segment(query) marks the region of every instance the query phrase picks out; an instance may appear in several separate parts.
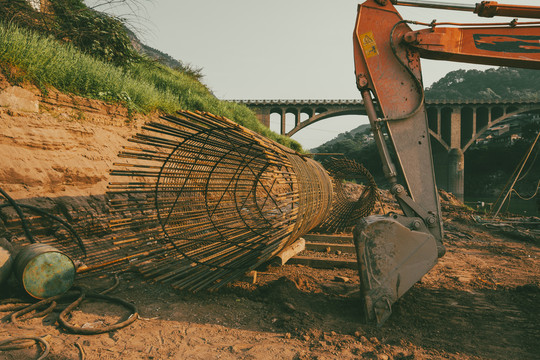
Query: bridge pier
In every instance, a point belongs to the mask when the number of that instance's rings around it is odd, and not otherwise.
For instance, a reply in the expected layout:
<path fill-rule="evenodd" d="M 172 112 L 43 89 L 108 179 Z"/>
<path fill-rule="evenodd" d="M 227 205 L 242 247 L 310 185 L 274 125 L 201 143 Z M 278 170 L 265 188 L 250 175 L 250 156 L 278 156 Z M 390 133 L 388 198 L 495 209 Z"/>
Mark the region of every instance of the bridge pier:
<path fill-rule="evenodd" d="M 454 194 L 459 200 L 464 201 L 464 182 L 465 178 L 464 173 L 464 154 L 462 150 L 458 148 L 454 148 L 450 150 L 442 149 L 433 152 L 433 158 L 435 175 L 437 187 L 445 190 Z"/>
<path fill-rule="evenodd" d="M 435 174 L 437 186 L 453 194 L 460 200 L 464 201 L 464 154 L 462 148 L 462 138 L 464 134 L 463 127 L 467 121 L 464 119 L 461 107 L 451 106 L 446 106 L 440 110 L 428 113 L 428 122 L 438 127 L 434 130 L 440 135 L 441 141 L 445 146 L 437 154 L 433 151 L 433 158 L 435 165 Z M 433 119 L 429 122 L 429 115 L 437 116 L 437 120 Z"/>
<path fill-rule="evenodd" d="M 459 148 L 452 148 L 448 154 L 448 186 L 447 190 L 455 195 L 460 201 L 464 201 L 464 155 L 463 151 Z"/>
<path fill-rule="evenodd" d="M 257 118 L 263 125 L 269 128 L 270 128 L 270 121 L 271 109 L 266 107 L 259 107 L 251 109 L 254 110 Z"/>
<path fill-rule="evenodd" d="M 281 109 L 280 116 L 281 122 L 280 126 L 281 130 L 281 134 L 286 134 L 286 111 L 285 109 Z"/>
<path fill-rule="evenodd" d="M 299 126 L 301 121 L 301 113 L 300 109 L 296 109 L 294 114 L 295 118 L 295 128 Z"/>
<path fill-rule="evenodd" d="M 454 194 L 459 200 L 464 201 L 464 155 L 461 149 L 462 133 L 462 115 L 460 109 L 456 108 L 452 108 L 450 127 L 450 146 L 451 148 L 448 154 L 448 186 L 446 190 Z"/>

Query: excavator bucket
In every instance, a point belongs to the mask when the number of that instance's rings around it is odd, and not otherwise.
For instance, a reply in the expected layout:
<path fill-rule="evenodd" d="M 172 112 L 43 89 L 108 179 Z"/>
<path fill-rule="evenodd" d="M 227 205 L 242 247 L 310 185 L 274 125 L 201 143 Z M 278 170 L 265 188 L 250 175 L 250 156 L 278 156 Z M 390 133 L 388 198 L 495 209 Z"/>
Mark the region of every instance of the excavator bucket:
<path fill-rule="evenodd" d="M 390 316 L 393 304 L 437 263 L 437 244 L 435 238 L 428 232 L 423 232 L 420 224 L 417 220 L 394 214 L 380 216 L 372 216 L 362 219 L 361 223 L 357 225 L 354 231 L 354 239 L 358 261 L 360 280 L 360 288 L 367 322 L 375 322 L 379 327 Z M 417 227 L 420 231 L 409 229 Z"/>

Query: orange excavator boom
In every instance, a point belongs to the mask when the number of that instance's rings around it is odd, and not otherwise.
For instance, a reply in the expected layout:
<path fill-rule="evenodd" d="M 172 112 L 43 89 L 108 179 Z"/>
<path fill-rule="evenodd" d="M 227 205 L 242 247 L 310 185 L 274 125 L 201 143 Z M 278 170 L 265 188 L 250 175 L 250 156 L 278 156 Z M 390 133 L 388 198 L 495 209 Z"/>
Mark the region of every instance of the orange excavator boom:
<path fill-rule="evenodd" d="M 538 69 L 540 65 L 540 26 L 526 25 L 521 26 L 517 21 L 505 26 L 477 27 L 441 27 L 436 24 L 426 29 L 408 32 L 403 35 L 403 41 L 409 44 L 410 48 L 415 48 L 422 58 L 480 64 Z"/>
<path fill-rule="evenodd" d="M 366 317 L 380 324 L 391 314 L 392 304 L 429 271 L 444 253 L 442 218 L 435 179 L 420 63 L 420 57 L 483 64 L 540 69 L 540 23 L 521 23 L 517 21 L 495 24 L 483 24 L 421 23 L 403 20 L 393 4 L 475 12 L 481 16 L 508 15 L 512 16 L 523 14 L 527 17 L 540 17 L 540 6 L 500 5 L 492 0 L 473 5 L 422 1 L 368 0 L 359 5 L 354 37 L 354 55 L 357 86 L 361 93 L 381 159 L 385 175 L 389 182 L 391 191 L 403 211 L 403 215 L 391 213 L 384 216 L 365 217 L 355 229 L 354 236 L 360 273 L 361 287 Z M 408 25 L 426 25 L 425 29 L 413 31 Z M 452 151 L 459 152 L 460 145 L 451 142 Z"/>

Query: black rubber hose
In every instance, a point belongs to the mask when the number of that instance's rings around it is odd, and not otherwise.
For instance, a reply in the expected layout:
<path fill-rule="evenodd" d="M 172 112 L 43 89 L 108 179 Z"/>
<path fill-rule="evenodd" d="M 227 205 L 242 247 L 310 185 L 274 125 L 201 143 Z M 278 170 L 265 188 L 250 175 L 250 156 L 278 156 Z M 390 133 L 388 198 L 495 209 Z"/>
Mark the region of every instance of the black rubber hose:
<path fill-rule="evenodd" d="M 56 307 L 56 301 L 63 297 L 65 295 L 58 295 L 46 299 L 40 300 L 40 301 L 29 306 L 21 310 L 15 312 L 10 315 L 10 320 L 14 325 L 18 327 L 23 327 L 18 323 L 18 318 L 25 314 L 26 314 L 43 306 L 44 305 L 53 304 L 53 302 Z M 54 308 L 52 306 L 51 313 Z"/>
<path fill-rule="evenodd" d="M 72 226 L 65 220 L 42 209 L 32 205 L 21 204 L 17 204 L 19 207 L 31 210 L 39 214 L 50 218 L 58 222 L 75 237 L 76 241 L 83 253 L 86 258 L 87 254 L 86 249 L 82 240 L 78 234 Z M 1 204 L 0 208 L 8 207 L 9 206 L 14 206 L 11 204 Z"/>
<path fill-rule="evenodd" d="M 137 320 L 138 316 L 138 311 L 135 305 L 119 298 L 104 295 L 104 293 L 114 290 L 119 285 L 119 279 L 118 274 L 115 274 L 115 282 L 112 287 L 99 293 L 93 291 L 89 292 L 82 287 L 74 286 L 68 293 L 51 297 L 40 301 L 15 312 L 10 315 L 10 320 L 15 326 L 22 327 L 17 319 L 28 313 L 49 304 L 47 309 L 38 314 L 34 314 L 34 316 L 42 316 L 52 312 L 59 302 L 71 298 L 77 298 L 74 302 L 67 306 L 60 314 L 58 318 L 58 324 L 71 333 L 88 335 L 99 334 L 114 331 L 127 326 Z M 118 323 L 98 328 L 85 328 L 76 326 L 69 324 L 67 318 L 71 311 L 77 307 L 85 299 L 99 299 L 124 306 L 132 312 L 127 319 Z M 9 299 L 10 301 L 15 302 L 15 299 Z M 70 292 L 72 290 L 77 292 Z"/>
<path fill-rule="evenodd" d="M 138 311 L 135 305 L 128 302 L 122 299 L 92 292 L 93 293 L 86 293 L 84 289 L 80 288 L 75 288 L 81 291 L 81 294 L 78 299 L 61 312 L 58 318 L 58 322 L 60 325 L 71 333 L 88 335 L 99 334 L 114 331 L 124 327 L 136 321 L 138 317 Z M 125 320 L 121 322 L 99 328 L 85 328 L 76 326 L 69 324 L 66 318 L 68 314 L 80 304 L 84 300 L 90 298 L 95 298 L 119 304 L 131 310 L 130 316 Z"/>
<path fill-rule="evenodd" d="M 21 221 L 24 232 L 26 236 L 31 243 L 36 243 L 36 242 L 32 235 L 28 226 L 28 224 L 20 207 L 14 200 L 14 199 L 9 196 L 1 187 L 0 189 L 0 193 L 16 211 Z"/>

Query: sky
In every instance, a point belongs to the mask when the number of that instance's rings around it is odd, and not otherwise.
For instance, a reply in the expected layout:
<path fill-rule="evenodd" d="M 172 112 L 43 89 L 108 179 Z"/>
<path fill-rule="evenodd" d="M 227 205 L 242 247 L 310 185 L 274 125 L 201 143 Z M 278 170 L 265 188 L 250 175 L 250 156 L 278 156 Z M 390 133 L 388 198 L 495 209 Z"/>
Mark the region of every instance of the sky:
<path fill-rule="evenodd" d="M 352 37 L 359 1 L 350 0 L 133 0 L 141 5 L 137 11 L 138 17 L 129 17 L 143 42 L 191 66 L 202 69 L 203 81 L 218 98 L 226 100 L 325 99 L 361 99 L 356 87 L 353 62 Z M 307 149 L 317 146 L 356 126 L 369 122 L 364 116 L 342 116 L 328 119 L 309 126 L 292 136 Z M 468 22 L 493 22 L 494 20 L 459 11 L 436 10 L 399 6 L 398 10 L 404 19 L 430 22 L 434 19 L 441 21 Z M 450 71 L 460 69 L 488 69 L 484 66 L 426 60 L 422 60 L 424 86 L 429 86 Z M 501 0 L 500 3 L 510 4 L 533 5 L 538 0 Z M 277 131 L 279 127 L 278 118 L 274 115 L 271 119 L 271 129 Z M 119 14 L 129 14 L 128 10 L 119 7 L 109 11 Z M 457 0 L 461 4 L 474 4 L 480 0 Z M 494 21 L 507 21 L 509 18 L 498 18 Z"/>

